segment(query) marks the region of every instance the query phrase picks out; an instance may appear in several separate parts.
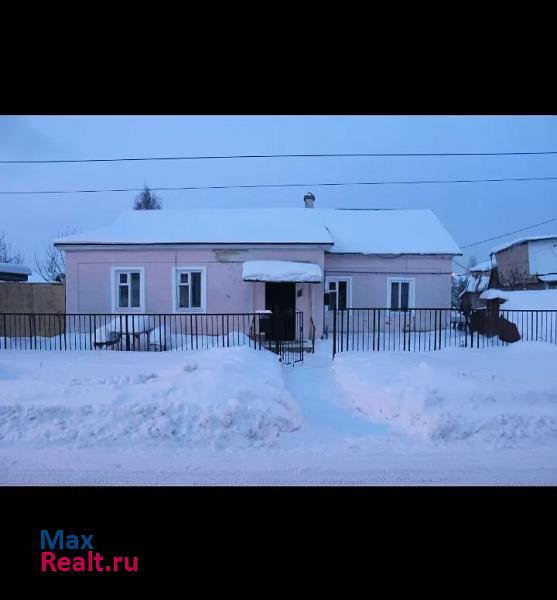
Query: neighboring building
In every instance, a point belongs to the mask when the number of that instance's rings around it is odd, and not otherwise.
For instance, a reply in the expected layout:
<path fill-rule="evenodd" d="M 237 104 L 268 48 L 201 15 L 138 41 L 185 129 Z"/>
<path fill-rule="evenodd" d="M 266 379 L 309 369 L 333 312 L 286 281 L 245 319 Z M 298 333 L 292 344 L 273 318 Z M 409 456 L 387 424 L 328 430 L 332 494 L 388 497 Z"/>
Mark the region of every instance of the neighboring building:
<path fill-rule="evenodd" d="M 486 306 L 485 301 L 480 297 L 482 293 L 488 289 L 493 281 L 495 268 L 490 261 L 484 261 L 470 268 L 466 280 L 466 287 L 460 295 L 460 308 L 463 312 L 468 313 L 474 309 L 481 308 Z"/>
<path fill-rule="evenodd" d="M 22 318 L 21 314 L 34 314 L 38 315 L 63 314 L 65 310 L 65 292 L 63 283 L 46 282 L 25 265 L 0 263 L 0 314 L 4 314 L 0 320 L 0 337 L 16 332 L 22 336 L 27 336 L 32 332 L 27 318 Z M 60 328 L 56 321 L 43 316 L 36 321 L 33 330 L 34 335 L 53 335 L 59 333 Z M 5 317 L 10 314 L 14 316 Z"/>
<path fill-rule="evenodd" d="M 13 263 L 4 263 L 0 262 L 0 281 L 13 282 L 27 282 L 32 273 L 31 269 L 25 265 Z"/>
<path fill-rule="evenodd" d="M 517 290 L 553 289 L 557 288 L 557 235 L 547 235 L 521 238 L 494 248 L 490 255 L 496 262 L 498 280 L 493 282 L 490 287 L 498 287 L 502 289 Z"/>
<path fill-rule="evenodd" d="M 66 253 L 66 306 L 69 313 L 251 313 L 264 310 L 303 311 L 305 324 L 312 318 L 318 335 L 332 325 L 332 308 L 367 307 L 388 308 L 395 311 L 421 307 L 450 308 L 452 257 L 462 252 L 431 210 L 329 210 L 313 208 L 314 196 L 308 193 L 304 198 L 305 208 L 232 209 L 132 211 L 122 214 L 112 225 L 97 231 L 56 239 L 55 246 Z"/>

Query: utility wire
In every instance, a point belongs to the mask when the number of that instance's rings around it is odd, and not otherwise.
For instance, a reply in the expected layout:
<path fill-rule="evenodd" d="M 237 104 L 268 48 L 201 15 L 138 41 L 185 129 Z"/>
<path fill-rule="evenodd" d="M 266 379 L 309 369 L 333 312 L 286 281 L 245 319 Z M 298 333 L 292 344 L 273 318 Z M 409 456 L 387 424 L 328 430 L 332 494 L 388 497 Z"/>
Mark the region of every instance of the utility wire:
<path fill-rule="evenodd" d="M 449 184 L 511 182 L 538 181 L 557 181 L 557 176 L 543 177 L 498 178 L 480 179 L 430 180 L 382 181 L 347 182 L 294 183 L 272 184 L 225 185 L 203 186 L 155 187 L 149 187 L 153 191 L 180 191 L 203 190 L 246 189 L 281 188 L 304 187 L 331 187 L 354 186 L 395 185 Z M 67 190 L 42 190 L 20 191 L 0 191 L 1 195 L 59 194 L 98 193 L 112 192 L 116 193 L 125 192 L 140 192 L 145 188 L 115 188 L 111 189 L 89 189 Z"/>
<path fill-rule="evenodd" d="M 515 230 L 514 231 L 496 236 L 479 241 L 464 245 L 460 246 L 461 250 L 462 249 L 482 244 L 486 242 L 491 241 L 505 237 L 540 226 L 548 223 L 557 221 L 557 217 L 542 222 L 519 229 Z"/>
<path fill-rule="evenodd" d="M 105 158 L 73 159 L 18 160 L 0 160 L 0 164 L 52 164 L 75 163 L 99 163 L 122 162 L 153 161 L 213 160 L 258 159 L 289 158 L 324 158 L 337 157 L 342 158 L 367 157 L 371 158 L 378 157 L 390 158 L 395 157 L 465 157 L 498 156 L 526 156 L 557 155 L 557 151 L 540 151 L 528 152 L 459 152 L 451 153 L 447 152 L 431 153 L 311 153 L 289 154 L 258 154 L 236 155 L 212 155 L 170 156 L 139 157 Z"/>

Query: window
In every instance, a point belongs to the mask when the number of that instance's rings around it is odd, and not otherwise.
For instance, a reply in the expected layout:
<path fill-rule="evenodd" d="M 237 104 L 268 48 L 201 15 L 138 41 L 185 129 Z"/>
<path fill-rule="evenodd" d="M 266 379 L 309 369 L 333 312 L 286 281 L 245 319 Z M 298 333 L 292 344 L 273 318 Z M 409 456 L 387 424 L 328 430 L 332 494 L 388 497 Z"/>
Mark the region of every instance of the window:
<path fill-rule="evenodd" d="M 144 308 L 144 272 L 143 268 L 123 267 L 112 268 L 113 296 L 112 307 L 113 311 L 133 311 L 141 312 Z"/>
<path fill-rule="evenodd" d="M 205 267 L 196 268 L 192 267 L 187 268 L 176 268 L 174 277 L 175 281 L 175 286 L 174 309 L 177 313 L 179 311 L 188 312 L 203 312 L 205 309 Z"/>
<path fill-rule="evenodd" d="M 330 312 L 336 309 L 341 310 L 350 308 L 351 304 L 351 278 L 326 278 L 324 303 Z"/>
<path fill-rule="evenodd" d="M 388 292 L 387 304 L 391 311 L 405 311 L 414 307 L 414 279 L 405 279 L 389 278 L 387 283 L 388 287 Z"/>

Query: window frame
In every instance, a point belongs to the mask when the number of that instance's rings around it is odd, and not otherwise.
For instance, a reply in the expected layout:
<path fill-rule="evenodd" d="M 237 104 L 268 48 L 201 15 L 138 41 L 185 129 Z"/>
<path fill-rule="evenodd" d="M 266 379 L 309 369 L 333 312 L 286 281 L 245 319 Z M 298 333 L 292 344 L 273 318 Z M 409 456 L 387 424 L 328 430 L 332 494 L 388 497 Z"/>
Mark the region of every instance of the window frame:
<path fill-rule="evenodd" d="M 113 314 L 128 313 L 145 313 L 145 268 L 141 266 L 113 266 L 111 269 L 111 311 Z M 126 273 L 130 278 L 130 274 L 137 272 L 140 274 L 139 283 L 140 281 L 139 297 L 140 307 L 119 307 L 119 290 L 120 286 L 119 279 L 120 274 Z M 131 293 L 131 280 L 128 284 Z"/>
<path fill-rule="evenodd" d="M 204 266 L 192 265 L 181 265 L 172 267 L 172 309 L 173 313 L 188 314 L 205 313 L 207 309 L 206 304 L 207 272 L 207 268 Z M 190 282 L 190 299 L 191 297 L 191 272 L 200 272 L 201 274 L 200 307 L 193 307 L 183 308 L 179 306 L 179 275 L 186 273 L 190 274 L 189 280 Z"/>
<path fill-rule="evenodd" d="M 352 308 L 352 276 L 325 276 L 325 287 L 324 294 L 329 294 L 329 283 L 334 282 L 337 286 L 335 291 L 337 298 L 337 310 L 342 310 L 338 308 L 338 287 L 339 281 L 346 281 L 347 285 L 346 309 Z M 330 302 L 328 305 L 324 305 L 326 312 L 333 312 L 330 308 Z"/>
<path fill-rule="evenodd" d="M 391 293 L 392 283 L 409 283 L 408 304 L 407 311 L 415 309 L 415 285 L 416 279 L 408 277 L 387 277 L 387 303 L 386 305 L 388 310 L 393 313 L 406 312 L 401 308 L 395 310 L 391 308 Z M 401 289 L 399 286 L 399 293 L 401 299 Z"/>

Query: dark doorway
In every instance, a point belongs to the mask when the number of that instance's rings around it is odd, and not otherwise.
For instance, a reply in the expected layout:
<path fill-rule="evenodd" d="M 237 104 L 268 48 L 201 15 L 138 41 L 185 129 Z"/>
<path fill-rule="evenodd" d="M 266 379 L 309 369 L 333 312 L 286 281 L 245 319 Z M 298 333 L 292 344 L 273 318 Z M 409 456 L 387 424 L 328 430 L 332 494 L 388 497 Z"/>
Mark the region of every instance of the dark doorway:
<path fill-rule="evenodd" d="M 267 282 L 265 285 L 265 309 L 273 311 L 272 322 L 272 339 L 295 340 L 295 283 L 275 283 Z"/>

